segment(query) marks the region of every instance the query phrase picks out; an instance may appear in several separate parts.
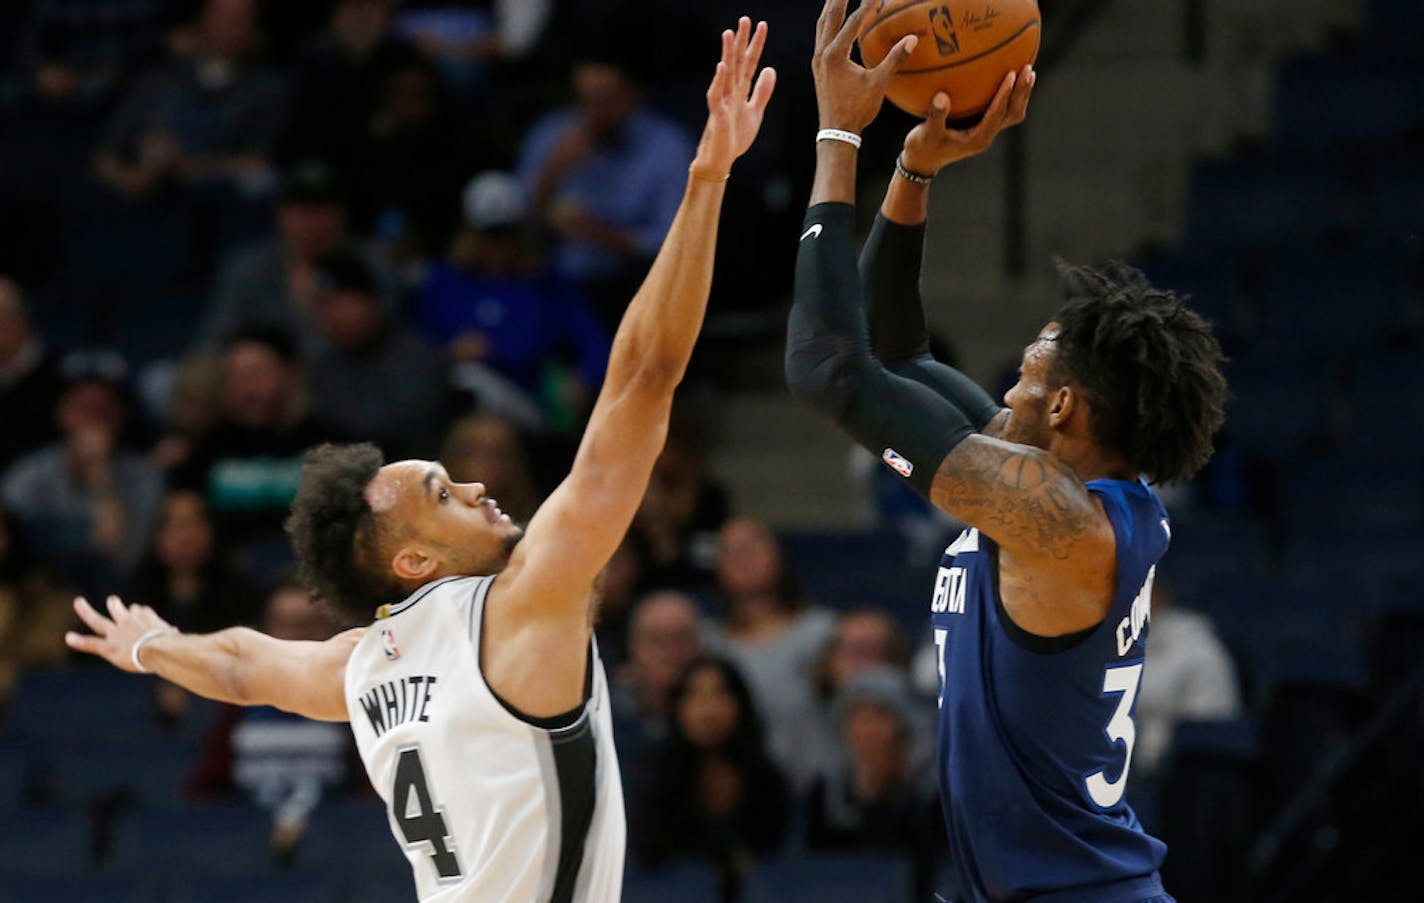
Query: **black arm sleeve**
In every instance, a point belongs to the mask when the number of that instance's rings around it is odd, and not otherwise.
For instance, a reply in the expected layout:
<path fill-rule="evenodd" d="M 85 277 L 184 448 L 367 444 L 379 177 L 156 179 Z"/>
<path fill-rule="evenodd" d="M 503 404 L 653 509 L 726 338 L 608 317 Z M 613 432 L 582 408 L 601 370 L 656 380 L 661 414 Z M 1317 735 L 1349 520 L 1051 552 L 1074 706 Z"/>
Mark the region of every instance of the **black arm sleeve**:
<path fill-rule="evenodd" d="M 925 225 L 909 226 L 897 224 L 878 214 L 861 256 L 860 269 L 873 352 L 893 373 L 924 384 L 958 407 L 970 420 L 976 430 L 981 430 L 1002 410 L 988 393 L 961 372 L 932 358 L 919 284 L 922 266 L 925 235 Z"/>
<path fill-rule="evenodd" d="M 956 406 L 923 384 L 892 374 L 871 353 L 854 248 L 854 207 L 841 202 L 815 205 L 808 212 L 798 254 L 793 303 L 789 321 L 785 366 L 788 385 L 794 397 L 815 407 L 908 480 L 919 493 L 927 497 L 936 472 L 947 453 L 975 431 L 970 419 Z"/>

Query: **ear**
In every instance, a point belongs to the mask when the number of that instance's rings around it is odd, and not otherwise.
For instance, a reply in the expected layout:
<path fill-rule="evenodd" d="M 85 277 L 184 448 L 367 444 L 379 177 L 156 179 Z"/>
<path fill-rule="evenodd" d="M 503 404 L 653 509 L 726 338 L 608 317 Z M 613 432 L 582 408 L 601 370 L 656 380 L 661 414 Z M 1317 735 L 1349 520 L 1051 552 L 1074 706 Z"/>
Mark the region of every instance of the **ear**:
<path fill-rule="evenodd" d="M 439 566 L 439 562 L 418 544 L 408 544 L 399 548 L 391 560 L 391 567 L 396 576 L 403 581 L 424 583 L 430 579 Z"/>
<path fill-rule="evenodd" d="M 1065 427 L 1073 416 L 1081 401 L 1071 386 L 1062 386 L 1055 393 L 1050 404 L 1048 415 L 1050 428 L 1061 429 Z"/>

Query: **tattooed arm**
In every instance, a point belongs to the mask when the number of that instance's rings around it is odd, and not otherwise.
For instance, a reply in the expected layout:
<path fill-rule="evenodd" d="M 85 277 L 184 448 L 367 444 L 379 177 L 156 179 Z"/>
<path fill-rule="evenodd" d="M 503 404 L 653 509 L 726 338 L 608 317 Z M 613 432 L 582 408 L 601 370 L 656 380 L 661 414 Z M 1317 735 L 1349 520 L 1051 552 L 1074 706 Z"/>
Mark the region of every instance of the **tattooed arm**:
<path fill-rule="evenodd" d="M 945 457 L 934 478 L 930 495 L 935 505 L 980 530 L 1000 547 L 1000 590 L 1006 608 L 1016 624 L 1034 635 L 1055 636 L 1076 632 L 1100 623 L 1110 605 L 1115 574 L 1115 536 L 1104 509 L 1067 465 L 1044 450 L 974 434 L 959 444 Z"/>

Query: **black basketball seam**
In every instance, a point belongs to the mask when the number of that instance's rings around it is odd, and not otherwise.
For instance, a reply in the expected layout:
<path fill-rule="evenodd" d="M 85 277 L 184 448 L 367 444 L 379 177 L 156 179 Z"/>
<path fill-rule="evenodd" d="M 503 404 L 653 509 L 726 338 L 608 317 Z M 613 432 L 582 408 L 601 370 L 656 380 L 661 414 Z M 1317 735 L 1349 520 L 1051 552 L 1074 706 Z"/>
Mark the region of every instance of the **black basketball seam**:
<path fill-rule="evenodd" d="M 944 0 L 918 0 L 918 2 L 906 4 L 884 13 L 870 23 L 863 31 L 859 39 L 861 41 L 886 20 L 895 16 L 904 11 L 935 3 L 942 3 Z"/>
<path fill-rule="evenodd" d="M 1039 20 L 1032 20 L 1024 25 L 1016 32 L 999 43 L 976 54 L 967 58 L 931 67 L 897 70 L 896 75 L 914 75 L 940 71 L 968 64 L 999 51 L 1025 34 L 1028 30 L 1039 26 Z"/>

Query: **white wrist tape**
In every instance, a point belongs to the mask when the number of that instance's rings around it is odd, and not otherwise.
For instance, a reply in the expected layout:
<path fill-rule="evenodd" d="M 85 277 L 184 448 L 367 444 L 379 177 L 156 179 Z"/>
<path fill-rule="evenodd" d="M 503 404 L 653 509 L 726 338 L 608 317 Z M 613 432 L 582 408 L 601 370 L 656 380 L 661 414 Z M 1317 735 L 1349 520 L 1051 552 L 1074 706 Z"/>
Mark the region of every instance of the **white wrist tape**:
<path fill-rule="evenodd" d="M 832 129 L 828 128 L 819 130 L 816 137 L 817 142 L 825 140 L 830 140 L 842 142 L 850 145 L 858 149 L 862 144 L 861 136 L 853 132 L 839 129 Z"/>
<path fill-rule="evenodd" d="M 173 632 L 173 628 L 169 627 L 153 628 L 141 636 L 135 641 L 131 650 L 131 660 L 137 672 L 142 673 L 151 673 L 141 662 L 140 653 L 144 645 L 157 638 Z"/>

